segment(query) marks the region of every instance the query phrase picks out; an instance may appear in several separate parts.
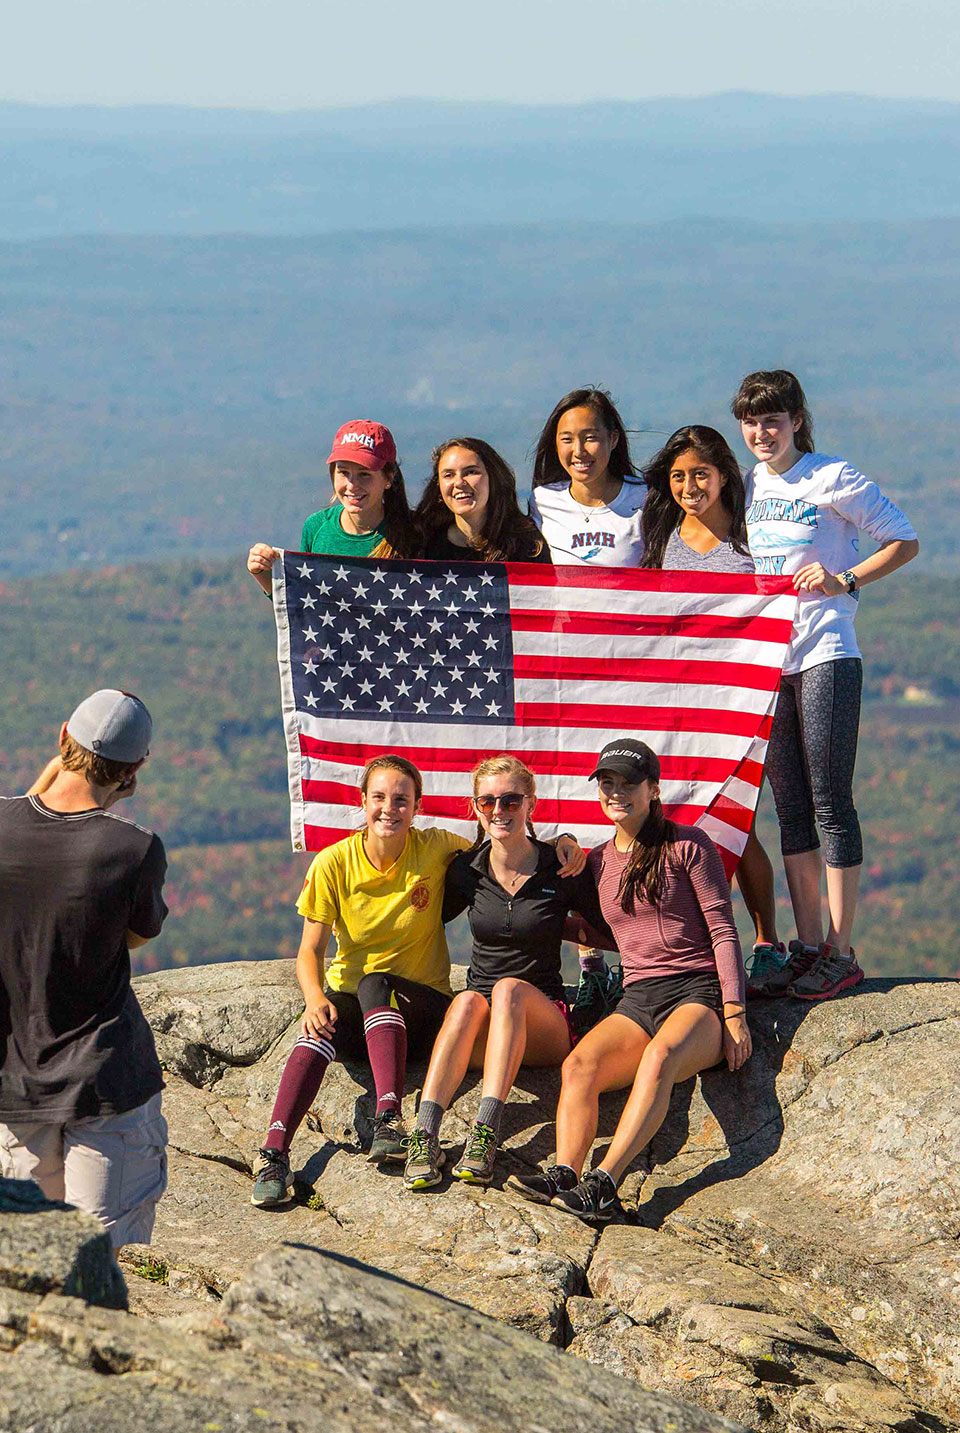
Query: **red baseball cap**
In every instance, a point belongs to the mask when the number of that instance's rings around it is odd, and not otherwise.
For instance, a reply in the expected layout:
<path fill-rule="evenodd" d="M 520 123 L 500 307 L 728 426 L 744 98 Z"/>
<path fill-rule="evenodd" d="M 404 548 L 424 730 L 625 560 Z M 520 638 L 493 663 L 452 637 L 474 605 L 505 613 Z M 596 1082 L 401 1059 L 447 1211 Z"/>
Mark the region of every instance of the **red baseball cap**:
<path fill-rule="evenodd" d="M 327 463 L 341 461 L 355 462 L 373 471 L 380 471 L 388 463 L 396 463 L 396 445 L 388 428 L 381 424 L 365 420 L 353 420 L 343 425 L 337 432 Z"/>

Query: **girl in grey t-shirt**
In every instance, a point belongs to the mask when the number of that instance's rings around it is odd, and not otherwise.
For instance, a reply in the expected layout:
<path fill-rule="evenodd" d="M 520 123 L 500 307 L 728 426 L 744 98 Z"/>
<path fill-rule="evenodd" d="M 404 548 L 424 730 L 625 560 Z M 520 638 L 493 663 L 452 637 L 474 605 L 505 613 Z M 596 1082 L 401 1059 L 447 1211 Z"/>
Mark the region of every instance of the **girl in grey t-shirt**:
<path fill-rule="evenodd" d="M 745 516 L 745 485 L 736 457 L 719 431 L 704 425 L 690 425 L 677 430 L 643 470 L 649 493 L 641 519 L 644 542 L 643 568 L 754 574 L 754 564 L 748 549 Z M 769 859 L 752 828 L 738 866 L 737 881 L 757 934 L 752 956 L 747 962 L 750 983 L 755 985 L 783 966 L 788 953 L 777 937 L 773 869 Z"/>

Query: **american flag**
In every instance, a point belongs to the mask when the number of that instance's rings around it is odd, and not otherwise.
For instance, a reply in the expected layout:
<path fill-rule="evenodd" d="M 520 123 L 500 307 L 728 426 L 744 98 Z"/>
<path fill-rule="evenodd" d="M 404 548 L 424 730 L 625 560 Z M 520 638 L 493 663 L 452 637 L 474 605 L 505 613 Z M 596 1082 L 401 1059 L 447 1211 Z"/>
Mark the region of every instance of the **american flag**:
<path fill-rule="evenodd" d="M 471 768 L 484 756 L 505 752 L 525 760 L 537 777 L 536 830 L 544 838 L 569 830 L 587 848 L 610 838 L 589 776 L 601 747 L 617 734 L 640 737 L 661 757 L 664 808 L 676 821 L 702 826 L 718 846 L 730 875 L 742 850 L 757 802 L 769 729 L 797 602 L 789 578 L 534 564 L 351 559 L 286 552 L 274 568 L 274 595 L 294 850 L 318 850 L 360 828 L 358 777 L 368 758 L 389 751 L 407 756 L 424 774 L 423 824 L 441 825 L 472 837 L 477 826 L 469 804 Z"/>

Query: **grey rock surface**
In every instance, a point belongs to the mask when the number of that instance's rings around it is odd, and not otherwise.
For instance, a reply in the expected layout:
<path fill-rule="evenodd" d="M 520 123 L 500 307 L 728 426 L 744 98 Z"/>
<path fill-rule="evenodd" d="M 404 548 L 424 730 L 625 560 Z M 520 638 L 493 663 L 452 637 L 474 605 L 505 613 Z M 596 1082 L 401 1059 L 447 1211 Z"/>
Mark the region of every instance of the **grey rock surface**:
<path fill-rule="evenodd" d="M 223 1293 L 262 1251 L 297 1242 L 353 1257 L 462 1302 L 623 1375 L 762 1429 L 785 1430 L 944 1429 L 960 1421 L 960 1210 L 958 1206 L 960 986 L 957 982 L 869 982 L 845 998 L 812 1007 L 788 1000 L 750 1007 L 756 1054 L 739 1075 L 715 1072 L 676 1090 L 667 1122 L 641 1162 L 654 1171 L 638 1191 L 643 1227 L 621 1226 L 597 1234 L 556 1211 L 526 1204 L 501 1188 L 448 1187 L 414 1196 L 361 1158 L 373 1107 L 369 1071 L 333 1065 L 292 1151 L 300 1201 L 287 1210 L 270 1213 L 249 1206 L 250 1160 L 263 1132 L 300 1009 L 291 962 L 213 967 L 139 978 L 137 991 L 156 1026 L 169 1076 L 165 1104 L 172 1139 L 171 1188 L 160 1209 L 153 1246 L 189 1290 Z M 551 1153 L 558 1075 L 524 1070 L 508 1106 L 498 1179 Z M 476 1110 L 480 1085 L 471 1075 L 444 1124 L 444 1140 L 462 1139 Z M 603 1100 L 600 1146 L 613 1128 L 624 1097 Z M 422 1070 L 410 1069 L 404 1110 L 410 1119 Z"/>
<path fill-rule="evenodd" d="M 37 1295 L 56 1293 L 75 1296 L 111 1309 L 127 1308 L 126 1289 L 111 1248 L 109 1237 L 98 1220 L 65 1204 L 48 1201 L 34 1182 L 0 1178 L 0 1285 L 5 1290 Z"/>
<path fill-rule="evenodd" d="M 57 1433 L 123 1433 L 146 1424 L 169 1433 L 258 1429 L 286 1433 L 370 1433 L 446 1429 L 461 1433 L 547 1433 L 559 1426 L 585 1433 L 720 1433 L 738 1426 L 606 1373 L 494 1320 L 362 1265 L 297 1245 L 265 1253 L 230 1291 L 217 1311 L 174 1322 L 99 1309 L 60 1295 L 32 1296 L 30 1308 L 0 1305 L 0 1329 L 8 1335 L 0 1385 L 0 1430 L 55 1429 Z"/>

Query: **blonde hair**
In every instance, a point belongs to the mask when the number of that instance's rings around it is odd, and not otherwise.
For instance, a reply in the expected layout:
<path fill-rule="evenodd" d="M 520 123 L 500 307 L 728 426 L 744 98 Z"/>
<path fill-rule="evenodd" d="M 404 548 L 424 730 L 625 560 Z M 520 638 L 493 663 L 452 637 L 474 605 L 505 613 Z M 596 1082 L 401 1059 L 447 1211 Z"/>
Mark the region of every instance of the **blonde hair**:
<path fill-rule="evenodd" d="M 472 772 L 473 794 L 475 798 L 479 793 L 479 784 L 483 778 L 495 776 L 506 776 L 514 778 L 523 794 L 536 801 L 536 782 L 534 774 L 528 766 L 517 758 L 504 754 L 487 758 L 478 763 Z M 477 834 L 474 844 L 476 849 L 487 836 L 482 824 L 478 818 L 477 827 Z M 528 816 L 526 826 L 528 835 L 535 840 L 535 832 L 532 822 Z"/>

